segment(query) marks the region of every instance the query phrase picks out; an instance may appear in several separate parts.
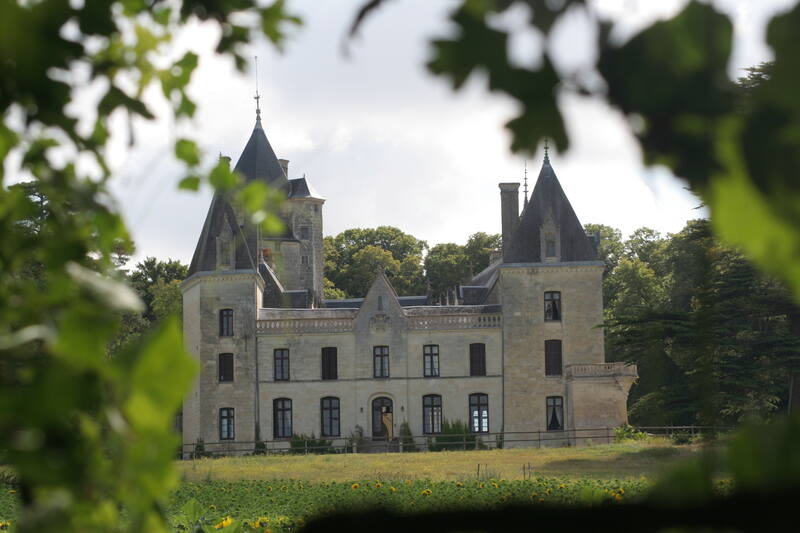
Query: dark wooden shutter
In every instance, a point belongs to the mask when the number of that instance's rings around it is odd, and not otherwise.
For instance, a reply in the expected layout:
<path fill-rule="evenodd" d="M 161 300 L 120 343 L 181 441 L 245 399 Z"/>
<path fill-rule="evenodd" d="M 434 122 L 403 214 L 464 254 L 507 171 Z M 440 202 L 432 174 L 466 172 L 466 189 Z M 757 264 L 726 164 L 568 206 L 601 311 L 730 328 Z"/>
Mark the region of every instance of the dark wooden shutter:
<path fill-rule="evenodd" d="M 326 347 L 322 349 L 322 379 L 327 380 L 334 380 L 338 378 L 337 357 L 337 347 Z"/>
<path fill-rule="evenodd" d="M 545 340 L 545 375 L 562 375 L 562 340 Z"/>
<path fill-rule="evenodd" d="M 470 344 L 470 376 L 486 376 L 486 365 L 485 344 L 481 343 Z"/>

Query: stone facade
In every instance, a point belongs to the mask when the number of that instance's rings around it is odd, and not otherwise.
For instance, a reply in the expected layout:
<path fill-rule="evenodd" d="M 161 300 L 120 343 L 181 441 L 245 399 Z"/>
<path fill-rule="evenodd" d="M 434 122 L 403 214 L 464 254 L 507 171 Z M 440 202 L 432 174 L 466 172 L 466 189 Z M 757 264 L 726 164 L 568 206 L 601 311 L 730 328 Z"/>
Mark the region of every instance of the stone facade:
<path fill-rule="evenodd" d="M 286 447 L 292 433 L 341 439 L 359 433 L 377 439 L 396 437 L 405 422 L 413 435 L 436 434 L 444 419 L 464 421 L 472 431 L 487 434 L 487 443 L 498 442 L 494 434 L 503 434 L 505 446 L 572 444 L 609 438 L 611 428 L 627 423 L 626 394 L 636 377 L 636 367 L 605 362 L 602 324 L 602 262 L 597 260 L 595 244 L 583 231 L 546 158 L 531 199 L 519 214 L 518 184 L 501 183 L 503 249 L 489 267 L 460 288 L 457 305 L 430 305 L 426 297 L 398 297 L 388 280 L 380 271 L 364 299 L 332 301 L 322 298 L 323 242 L 322 208 L 324 201 L 305 179 L 288 180 L 288 161 L 276 159 L 259 122 L 236 167 L 248 179 L 261 179 L 288 192 L 282 214 L 288 231 L 282 236 L 262 236 L 242 221 L 224 197 L 213 201 L 184 286 L 184 331 L 187 348 L 198 358 L 201 369 L 196 385 L 185 401 L 182 420 L 184 449 L 189 454 L 200 439 L 208 450 L 232 453 L 252 451 L 257 441 L 269 441 L 269 447 Z"/>

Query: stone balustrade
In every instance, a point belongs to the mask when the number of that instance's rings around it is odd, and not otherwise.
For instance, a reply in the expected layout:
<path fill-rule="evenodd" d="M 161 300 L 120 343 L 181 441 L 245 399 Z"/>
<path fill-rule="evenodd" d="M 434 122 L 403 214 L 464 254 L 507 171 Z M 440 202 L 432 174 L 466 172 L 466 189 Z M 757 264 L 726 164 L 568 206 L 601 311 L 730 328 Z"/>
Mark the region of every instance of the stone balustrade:
<path fill-rule="evenodd" d="M 501 314 L 470 314 L 468 315 L 443 315 L 419 316 L 409 317 L 408 326 L 409 330 L 442 330 L 463 329 L 486 328 L 499 328 L 502 324 Z"/>
<path fill-rule="evenodd" d="M 353 319 L 307 319 L 303 320 L 293 319 L 276 319 L 274 320 L 261 320 L 257 321 L 257 333 L 261 335 L 274 335 L 308 333 L 336 333 L 349 332 L 353 331 Z"/>
<path fill-rule="evenodd" d="M 566 365 L 565 370 L 566 378 L 601 377 L 620 377 L 625 376 L 634 377 L 638 376 L 636 365 L 631 365 L 621 362 L 611 362 L 613 363 L 584 364 Z"/>

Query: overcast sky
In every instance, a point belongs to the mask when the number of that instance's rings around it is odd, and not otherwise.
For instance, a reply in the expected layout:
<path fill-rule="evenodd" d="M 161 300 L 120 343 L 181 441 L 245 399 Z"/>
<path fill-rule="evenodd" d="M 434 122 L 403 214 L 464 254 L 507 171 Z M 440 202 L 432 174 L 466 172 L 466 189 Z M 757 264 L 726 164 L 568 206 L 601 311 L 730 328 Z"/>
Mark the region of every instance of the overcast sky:
<path fill-rule="evenodd" d="M 430 76 L 423 67 L 430 54 L 429 39 L 450 32 L 446 18 L 453 1 L 396 0 L 369 19 L 346 59 L 341 52 L 342 39 L 356 9 L 364 0 L 291 0 L 286 3 L 305 20 L 302 27 L 292 31 L 282 56 L 265 42 L 253 46 L 252 55 L 258 55 L 262 114 L 265 131 L 278 156 L 290 160 L 290 179 L 305 175 L 327 201 L 324 208 L 324 233 L 330 236 L 352 227 L 396 226 L 432 245 L 443 242 L 464 243 L 472 232 L 500 232 L 499 182 L 522 181 L 524 160 L 509 153 L 510 140 L 502 125 L 513 116 L 513 103 L 487 92 L 484 80 L 475 76 L 462 91 L 455 94 L 444 80 Z M 567 153 L 551 153 L 552 165 L 581 222 L 610 224 L 626 234 L 643 225 L 665 232 L 679 231 L 687 220 L 705 215 L 683 184 L 664 169 L 645 169 L 623 118 L 599 102 L 570 96 L 560 100 L 573 144 Z M 176 191 L 181 167 L 173 160 L 170 140 L 176 129 L 169 121 L 161 120 L 150 126 L 137 128 L 137 148 L 127 151 L 122 135 L 111 159 L 118 175 L 113 188 L 137 245 L 136 261 L 148 256 L 190 261 L 212 196 L 208 188 L 197 194 Z M 254 126 L 254 73 L 243 75 L 211 52 L 216 30 L 197 24 L 179 35 L 173 53 L 191 49 L 202 57 L 189 91 L 198 103 L 198 113 L 190 128 L 211 161 L 220 153 L 237 160 Z M 763 40 L 765 18 L 793 0 L 726 0 L 713 3 L 734 17 L 736 42 L 729 72 L 732 78 L 741 74 L 741 69 L 772 57 Z M 678 0 L 597 0 L 596 8 L 618 20 L 617 34 L 623 38 L 660 16 L 671 16 L 686 3 Z M 559 29 L 552 45 L 559 69 L 576 69 L 592 57 L 591 36 L 581 16 L 572 16 Z M 520 32 L 512 41 L 513 58 L 523 64 L 536 62 L 541 44 L 534 34 Z M 515 10 L 497 24 L 522 28 L 525 11 Z M 542 162 L 540 153 L 527 162 L 531 190 Z"/>

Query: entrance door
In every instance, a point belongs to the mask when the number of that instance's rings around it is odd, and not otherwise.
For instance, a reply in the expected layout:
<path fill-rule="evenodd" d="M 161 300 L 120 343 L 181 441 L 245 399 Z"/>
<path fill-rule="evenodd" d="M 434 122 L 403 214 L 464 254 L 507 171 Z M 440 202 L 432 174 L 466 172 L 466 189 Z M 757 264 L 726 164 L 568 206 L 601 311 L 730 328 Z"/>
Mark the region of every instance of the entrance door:
<path fill-rule="evenodd" d="M 378 397 L 373 400 L 372 405 L 372 434 L 373 438 L 383 439 L 392 438 L 392 400 L 386 397 Z"/>

